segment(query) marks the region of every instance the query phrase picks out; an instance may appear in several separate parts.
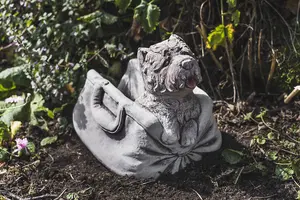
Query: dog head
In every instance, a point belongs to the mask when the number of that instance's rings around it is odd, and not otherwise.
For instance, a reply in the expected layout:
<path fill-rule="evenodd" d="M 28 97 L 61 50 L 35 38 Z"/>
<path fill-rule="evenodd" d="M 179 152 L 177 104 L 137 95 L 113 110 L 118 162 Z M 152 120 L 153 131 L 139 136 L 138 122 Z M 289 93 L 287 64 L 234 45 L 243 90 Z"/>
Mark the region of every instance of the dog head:
<path fill-rule="evenodd" d="M 179 36 L 175 35 L 171 35 L 169 39 L 166 40 L 151 46 L 148 48 L 139 48 L 137 57 L 139 61 L 145 85 L 145 89 L 150 93 L 158 95 L 166 93 L 179 93 L 183 91 L 192 91 L 202 79 L 198 63 L 194 57 L 194 55 L 190 49 L 184 41 Z"/>

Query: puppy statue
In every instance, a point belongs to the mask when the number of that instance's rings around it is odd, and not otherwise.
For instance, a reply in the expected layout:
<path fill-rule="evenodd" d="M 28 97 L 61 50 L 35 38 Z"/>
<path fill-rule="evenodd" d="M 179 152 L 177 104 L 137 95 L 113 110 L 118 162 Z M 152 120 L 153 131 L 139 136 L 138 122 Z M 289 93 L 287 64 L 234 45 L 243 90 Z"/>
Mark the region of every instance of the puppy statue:
<path fill-rule="evenodd" d="M 131 175 L 141 178 L 156 178 L 163 173 L 175 173 L 191 162 L 201 160 L 203 153 L 216 151 L 220 148 L 222 139 L 216 123 L 212 113 L 212 102 L 208 95 L 197 86 L 201 79 L 200 69 L 193 53 L 182 39 L 176 35 L 171 35 L 169 39 L 146 48 L 139 48 L 137 59 L 130 60 L 128 67 L 117 88 L 93 70 L 88 73 L 86 84 L 75 107 L 73 115 L 74 126 L 79 136 L 95 156 L 106 166 L 113 171 L 121 175 Z"/>

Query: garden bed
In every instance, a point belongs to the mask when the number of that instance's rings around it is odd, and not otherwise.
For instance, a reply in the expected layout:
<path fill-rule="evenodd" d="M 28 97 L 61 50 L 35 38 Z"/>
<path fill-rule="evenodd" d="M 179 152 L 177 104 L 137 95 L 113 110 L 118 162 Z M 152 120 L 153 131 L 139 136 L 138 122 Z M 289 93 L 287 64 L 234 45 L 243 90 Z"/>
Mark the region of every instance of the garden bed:
<path fill-rule="evenodd" d="M 0 169 L 0 189 L 3 199 L 82 199 L 86 200 L 105 199 L 184 199 L 203 199 L 207 200 L 226 199 L 238 200 L 249 199 L 280 199 L 284 200 L 295 199 L 299 189 L 293 180 L 283 181 L 279 177 L 274 175 L 275 165 L 260 150 L 266 151 L 274 147 L 268 145 L 276 143 L 267 141 L 256 148 L 254 144 L 250 149 L 249 144 L 258 132 L 269 132 L 263 124 L 247 120 L 242 113 L 235 117 L 226 105 L 216 106 L 215 115 L 223 133 L 223 146 L 218 152 L 206 155 L 202 161 L 192 164 L 185 170 L 173 175 L 165 175 L 156 181 L 150 180 L 140 180 L 130 177 L 122 177 L 112 173 L 93 157 L 77 136 L 75 132 L 71 131 L 60 137 L 59 141 L 51 146 L 40 149 L 38 154 L 34 157 L 21 159 L 15 158 L 7 163 L 3 163 Z M 269 109 L 268 116 L 272 116 L 276 121 L 264 121 L 269 125 L 280 132 L 281 136 L 288 134 L 286 130 L 295 125 L 299 126 L 300 122 L 299 115 L 300 102 L 296 102 L 292 105 Z M 223 149 L 232 149 L 244 153 L 241 161 L 236 164 L 228 164 L 222 155 Z M 44 134 L 37 130 L 32 130 L 31 138 L 35 138 L 35 143 L 39 143 Z M 258 164 L 267 168 L 266 172 L 263 167 L 252 167 Z M 247 109 L 252 108 L 247 105 Z"/>

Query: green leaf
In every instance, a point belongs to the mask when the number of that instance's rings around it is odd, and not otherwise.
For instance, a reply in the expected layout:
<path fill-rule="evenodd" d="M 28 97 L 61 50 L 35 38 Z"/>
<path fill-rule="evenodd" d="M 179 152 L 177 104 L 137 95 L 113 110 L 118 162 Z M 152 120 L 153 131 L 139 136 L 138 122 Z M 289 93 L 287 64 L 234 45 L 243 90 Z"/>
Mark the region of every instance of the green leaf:
<path fill-rule="evenodd" d="M 240 11 L 236 10 L 232 13 L 231 18 L 232 21 L 235 27 L 236 26 L 239 24 L 240 18 Z"/>
<path fill-rule="evenodd" d="M 63 109 L 69 104 L 66 103 L 64 104 L 60 107 L 54 108 L 53 111 L 54 114 L 58 113 L 62 111 L 63 111 Z"/>
<path fill-rule="evenodd" d="M 283 180 L 287 180 L 291 178 L 294 173 L 293 169 L 292 169 L 288 167 L 284 167 L 277 165 L 275 170 L 275 174 L 280 178 Z"/>
<path fill-rule="evenodd" d="M 218 46 L 221 46 L 225 47 L 226 43 L 226 36 L 230 43 L 232 43 L 234 38 L 234 30 L 232 24 L 228 24 L 226 27 L 222 24 L 218 25 L 213 31 L 211 31 L 207 38 L 208 40 L 206 47 L 210 49 L 211 48 L 214 50 L 216 50 Z"/>
<path fill-rule="evenodd" d="M 0 146 L 0 161 L 3 162 L 7 160 L 9 156 L 8 150 L 5 148 Z"/>
<path fill-rule="evenodd" d="M 3 141 L 7 141 L 10 140 L 10 135 L 8 127 L 3 121 L 0 121 L 0 146 L 2 145 Z"/>
<path fill-rule="evenodd" d="M 22 122 L 20 121 L 11 121 L 11 128 L 10 126 L 11 132 L 11 139 L 13 139 L 16 134 L 21 127 L 22 126 Z"/>
<path fill-rule="evenodd" d="M 227 162 L 231 164 L 235 164 L 239 163 L 242 159 L 243 154 L 242 152 L 231 149 L 226 149 L 222 152 L 222 156 L 225 160 Z"/>
<path fill-rule="evenodd" d="M 23 66 L 12 67 L 4 70 L 0 72 L 0 80 L 8 82 L 7 81 L 13 82 L 16 86 L 30 86 L 30 80 L 27 78 L 25 72 L 24 74 L 24 69 L 28 66 L 26 65 L 21 65 Z M 1 85 L 0 87 L 0 91 L 2 91 L 1 89 Z M 10 88 L 13 89 L 16 87 L 14 85 L 14 88 Z M 12 84 L 11 82 L 10 84 Z"/>
<path fill-rule="evenodd" d="M 255 117 L 257 118 L 261 118 L 265 116 L 267 112 L 267 109 L 263 108 L 262 108 L 261 112 Z"/>
<path fill-rule="evenodd" d="M 42 140 L 40 144 L 42 146 L 44 146 L 52 144 L 56 142 L 58 138 L 57 136 L 53 136 L 51 137 L 47 137 Z"/>
<path fill-rule="evenodd" d="M 274 133 L 272 132 L 270 132 L 270 134 L 269 132 L 267 136 L 269 140 L 271 140 L 275 139 Z"/>
<path fill-rule="evenodd" d="M 24 103 L 11 104 L 11 106 L 5 110 L 0 119 L 2 121 L 8 126 L 10 126 L 10 122 L 13 121 L 26 121 L 29 119 L 30 115 L 30 107 L 29 105 L 32 98 L 30 94 L 26 99 Z"/>
<path fill-rule="evenodd" d="M 117 23 L 118 17 L 115 16 L 106 12 L 102 11 L 102 14 L 101 19 L 103 24 L 110 25 L 115 23 L 116 21 Z"/>
<path fill-rule="evenodd" d="M 250 112 L 244 115 L 244 120 L 247 121 L 251 119 L 252 117 L 252 112 Z"/>
<path fill-rule="evenodd" d="M 82 16 L 78 18 L 77 19 L 77 20 L 82 21 L 88 23 L 100 22 L 108 25 L 112 24 L 116 22 L 118 18 L 115 16 L 110 14 L 103 11 L 99 11 L 99 10 L 92 13 Z"/>
<path fill-rule="evenodd" d="M 262 138 L 263 137 L 258 137 L 256 140 L 257 143 L 261 145 L 265 144 L 266 143 L 266 139 Z"/>
<path fill-rule="evenodd" d="M 40 109 L 44 107 L 44 105 L 43 107 L 44 101 L 43 96 L 37 93 L 35 93 L 33 97 L 33 99 L 30 103 L 30 124 L 36 126 L 39 124 L 38 121 L 37 117 L 35 116 L 35 112 L 39 111 Z"/>
<path fill-rule="evenodd" d="M 145 32 L 150 33 L 154 31 L 155 30 L 158 23 L 159 18 L 160 14 L 160 10 L 158 6 L 151 3 L 147 3 L 146 1 L 142 0 L 140 4 L 134 8 L 134 17 L 142 26 Z"/>
<path fill-rule="evenodd" d="M 236 6 L 236 0 L 227 0 L 227 3 L 229 7 L 229 9 L 235 8 Z"/>
<path fill-rule="evenodd" d="M 292 163 L 292 167 L 296 176 L 298 177 L 296 178 L 300 178 L 300 159 L 296 159 L 298 160 L 294 160 Z"/>
<path fill-rule="evenodd" d="M 115 5 L 120 9 L 120 13 L 121 11 L 122 13 L 126 11 L 126 10 L 130 5 L 132 1 L 133 0 L 115 0 Z"/>
<path fill-rule="evenodd" d="M 27 147 L 28 151 L 32 154 L 34 154 L 36 152 L 36 148 L 34 143 L 32 142 L 28 142 Z"/>
<path fill-rule="evenodd" d="M 0 92 L 5 92 L 13 90 L 17 87 L 16 86 L 14 82 L 9 80 L 1 79 L 0 80 Z"/>
<path fill-rule="evenodd" d="M 276 151 L 271 151 L 269 152 L 268 153 L 268 157 L 272 160 L 277 160 L 278 156 L 277 157 L 278 152 Z"/>
<path fill-rule="evenodd" d="M 156 5 L 149 3 L 151 4 L 148 4 L 147 12 L 147 16 L 146 18 L 148 22 L 148 25 L 151 31 L 150 31 L 151 33 L 154 29 L 155 30 L 157 24 L 158 24 L 160 13 L 160 8 Z"/>

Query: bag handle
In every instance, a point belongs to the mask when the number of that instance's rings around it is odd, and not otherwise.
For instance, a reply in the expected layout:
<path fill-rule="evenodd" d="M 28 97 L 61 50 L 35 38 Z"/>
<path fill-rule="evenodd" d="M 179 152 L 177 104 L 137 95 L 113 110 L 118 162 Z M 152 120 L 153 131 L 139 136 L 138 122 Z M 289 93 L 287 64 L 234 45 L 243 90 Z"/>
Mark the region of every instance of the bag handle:
<path fill-rule="evenodd" d="M 98 83 L 99 78 L 94 84 L 94 88 L 91 99 L 91 105 L 92 115 L 97 123 L 100 125 L 103 130 L 109 133 L 114 134 L 118 133 L 123 127 L 125 120 L 126 113 L 124 106 L 129 103 L 131 103 L 131 100 L 127 98 L 127 97 L 108 81 L 104 78 Z M 117 108 L 115 113 L 103 104 L 104 95 L 107 95 L 113 99 L 117 104 Z"/>

